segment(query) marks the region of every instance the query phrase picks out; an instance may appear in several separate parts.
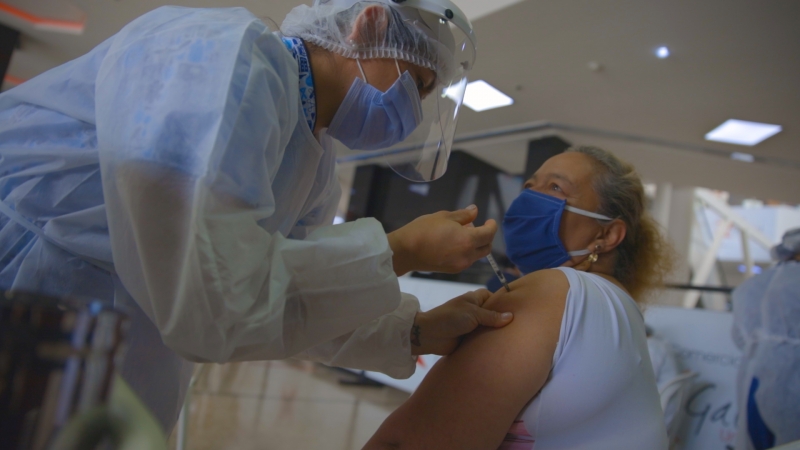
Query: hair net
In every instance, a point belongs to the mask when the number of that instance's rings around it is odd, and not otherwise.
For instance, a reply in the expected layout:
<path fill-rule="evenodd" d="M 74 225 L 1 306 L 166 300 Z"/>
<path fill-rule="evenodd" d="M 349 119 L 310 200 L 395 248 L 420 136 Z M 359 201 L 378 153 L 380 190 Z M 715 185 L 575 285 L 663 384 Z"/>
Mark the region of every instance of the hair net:
<path fill-rule="evenodd" d="M 782 242 L 771 249 L 771 255 L 773 259 L 780 261 L 786 261 L 794 258 L 800 251 L 800 228 L 796 228 L 786 232 L 782 238 Z"/>
<path fill-rule="evenodd" d="M 343 0 L 320 0 L 313 6 L 301 5 L 293 9 L 286 17 L 281 26 L 283 35 L 297 37 L 328 50 L 352 59 L 390 58 L 402 60 L 434 71 L 441 82 L 448 82 L 453 70 L 454 38 L 447 25 L 441 23 L 435 15 L 412 8 L 394 7 L 379 0 L 371 1 Z M 378 21 L 367 23 L 359 32 L 359 42 L 351 39 L 357 18 L 364 9 L 373 5 L 384 9 L 387 21 L 385 31 Z"/>

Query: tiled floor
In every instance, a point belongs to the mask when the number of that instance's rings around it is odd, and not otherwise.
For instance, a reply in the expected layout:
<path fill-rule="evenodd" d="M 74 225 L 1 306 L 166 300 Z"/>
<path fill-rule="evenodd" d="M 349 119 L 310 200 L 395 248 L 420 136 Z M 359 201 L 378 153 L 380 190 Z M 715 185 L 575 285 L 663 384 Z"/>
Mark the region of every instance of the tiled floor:
<path fill-rule="evenodd" d="M 223 365 L 205 365 L 199 373 L 192 394 L 186 450 L 265 450 L 313 450 L 317 449 L 334 450 L 360 449 L 388 415 L 408 397 L 406 393 L 387 387 L 343 386 L 338 380 L 356 378 L 350 374 L 307 362 L 273 361 L 269 362 L 235 363 Z M 170 440 L 170 448 L 174 450 L 176 437 L 174 432 Z"/>

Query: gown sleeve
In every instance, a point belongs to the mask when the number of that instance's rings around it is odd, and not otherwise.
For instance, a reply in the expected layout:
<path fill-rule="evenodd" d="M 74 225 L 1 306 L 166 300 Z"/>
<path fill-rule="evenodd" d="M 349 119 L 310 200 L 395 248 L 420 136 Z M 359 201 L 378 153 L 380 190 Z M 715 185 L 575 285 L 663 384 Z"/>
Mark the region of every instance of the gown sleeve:
<path fill-rule="evenodd" d="M 279 210 L 290 202 L 306 202 L 308 191 L 286 198 L 286 180 L 287 147 L 296 127 L 299 106 L 296 64 L 278 38 L 244 8 L 196 10 L 164 6 L 130 23 L 115 37 L 98 73 L 96 96 L 98 146 L 114 264 L 123 285 L 159 329 L 164 343 L 188 360 L 222 362 L 234 360 L 287 358 L 305 352 L 308 358 L 386 371 L 397 366 L 414 367 L 402 330 L 413 317 L 414 302 L 403 302 L 392 266 L 392 253 L 381 225 L 372 218 L 334 226 L 319 226 L 327 213 L 316 211 L 308 220 L 300 239 L 291 239 L 263 225 L 282 221 Z M 313 180 L 314 164 L 308 163 L 311 174 L 297 172 L 298 178 Z M 379 344 L 394 339 L 394 345 Z"/>
<path fill-rule="evenodd" d="M 397 379 L 407 379 L 415 373 L 417 357 L 411 355 L 410 332 L 416 314 L 420 309 L 418 300 L 412 295 L 403 293 L 400 305 L 394 312 L 382 316 L 346 334 L 308 349 L 294 357 L 318 362 L 331 366 L 351 368 L 381 372 Z"/>

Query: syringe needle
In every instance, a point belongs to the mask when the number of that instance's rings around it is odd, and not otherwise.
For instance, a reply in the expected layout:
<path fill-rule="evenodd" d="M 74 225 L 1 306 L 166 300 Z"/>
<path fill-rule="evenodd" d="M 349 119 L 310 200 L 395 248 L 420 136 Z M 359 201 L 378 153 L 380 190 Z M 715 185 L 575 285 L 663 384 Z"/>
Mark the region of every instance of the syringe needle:
<path fill-rule="evenodd" d="M 504 286 L 508 293 L 510 292 L 510 288 L 502 272 L 491 254 L 488 254 L 487 258 L 493 270 L 498 278 Z"/>

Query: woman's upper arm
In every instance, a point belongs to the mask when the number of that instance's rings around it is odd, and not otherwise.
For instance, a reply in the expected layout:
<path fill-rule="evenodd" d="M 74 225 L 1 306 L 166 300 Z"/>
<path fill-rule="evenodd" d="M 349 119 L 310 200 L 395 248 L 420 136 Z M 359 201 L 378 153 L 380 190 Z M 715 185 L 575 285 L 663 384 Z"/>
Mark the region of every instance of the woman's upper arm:
<path fill-rule="evenodd" d="M 506 327 L 498 329 L 483 329 L 469 336 L 453 354 L 440 360 L 432 369 L 412 397 L 388 418 L 365 448 L 369 449 L 390 448 L 445 448 L 474 449 L 497 448 L 516 416 L 525 405 L 543 386 L 549 374 L 558 340 L 569 283 L 561 271 L 550 270 L 534 273 L 513 283 L 511 292 L 500 291 L 486 302 L 490 309 L 514 312 L 514 321 Z"/>

